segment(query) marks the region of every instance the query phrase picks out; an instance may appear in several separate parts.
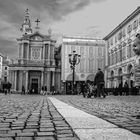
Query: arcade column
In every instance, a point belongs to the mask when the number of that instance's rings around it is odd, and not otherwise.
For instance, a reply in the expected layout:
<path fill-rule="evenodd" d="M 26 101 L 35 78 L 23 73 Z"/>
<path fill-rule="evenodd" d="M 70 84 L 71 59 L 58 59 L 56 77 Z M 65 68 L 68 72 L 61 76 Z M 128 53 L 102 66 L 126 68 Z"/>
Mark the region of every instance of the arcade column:
<path fill-rule="evenodd" d="M 17 88 L 17 71 L 14 71 L 14 89 L 16 92 Z"/>
<path fill-rule="evenodd" d="M 44 85 L 44 73 L 45 72 L 41 71 L 41 89 Z"/>
<path fill-rule="evenodd" d="M 27 70 L 25 73 L 25 90 L 27 93 L 28 89 L 28 78 L 29 72 Z"/>

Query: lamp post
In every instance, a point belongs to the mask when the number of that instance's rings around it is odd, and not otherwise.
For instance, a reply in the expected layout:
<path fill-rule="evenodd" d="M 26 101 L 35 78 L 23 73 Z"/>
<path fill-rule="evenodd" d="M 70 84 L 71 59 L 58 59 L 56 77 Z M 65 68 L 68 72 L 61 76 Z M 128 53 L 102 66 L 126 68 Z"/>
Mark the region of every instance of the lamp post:
<path fill-rule="evenodd" d="M 77 51 L 73 51 L 72 54 L 69 54 L 69 59 L 70 67 L 73 73 L 72 78 L 72 94 L 74 94 L 74 90 L 75 80 L 75 66 L 79 64 L 80 62 L 80 57 L 82 57 L 75 52 Z"/>

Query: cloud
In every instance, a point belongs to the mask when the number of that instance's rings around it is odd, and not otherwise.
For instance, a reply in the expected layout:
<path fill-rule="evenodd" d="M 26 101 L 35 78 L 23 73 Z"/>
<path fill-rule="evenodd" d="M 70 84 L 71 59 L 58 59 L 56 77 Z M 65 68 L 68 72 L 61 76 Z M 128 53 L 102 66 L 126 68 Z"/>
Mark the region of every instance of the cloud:
<path fill-rule="evenodd" d="M 75 11 L 77 11 L 83 8 L 92 2 L 101 2 L 106 0 L 23 0 L 0 0 L 0 11 L 1 15 L 3 15 L 7 16 L 7 21 L 8 21 L 15 24 L 20 23 L 23 18 L 23 11 L 27 8 L 29 8 L 32 14 L 32 9 L 34 12 L 34 16 L 38 14 L 42 15 L 42 11 L 46 11 L 46 15 L 49 15 L 47 16 L 52 18 L 50 19 L 57 20 L 62 20 L 64 16 Z"/>
<path fill-rule="evenodd" d="M 14 41 L 10 41 L 5 39 L 4 41 L 4 39 L 0 39 L 0 52 L 5 55 L 9 54 L 8 55 L 8 56 L 13 57 L 17 57 L 18 47 L 16 42 Z"/>
<path fill-rule="evenodd" d="M 3 52 L 4 52 L 10 55 L 14 55 L 16 48 L 16 41 L 15 39 L 19 37 L 19 33 L 18 31 L 24 19 L 24 11 L 28 8 L 30 13 L 31 19 L 31 21 L 35 21 L 36 18 L 40 18 L 41 22 L 41 26 L 45 27 L 50 24 L 55 22 L 65 20 L 65 17 L 69 14 L 73 13 L 76 11 L 82 10 L 82 9 L 91 3 L 97 3 L 102 2 L 107 0 L 0 0 L 0 47 L 0 51 Z"/>

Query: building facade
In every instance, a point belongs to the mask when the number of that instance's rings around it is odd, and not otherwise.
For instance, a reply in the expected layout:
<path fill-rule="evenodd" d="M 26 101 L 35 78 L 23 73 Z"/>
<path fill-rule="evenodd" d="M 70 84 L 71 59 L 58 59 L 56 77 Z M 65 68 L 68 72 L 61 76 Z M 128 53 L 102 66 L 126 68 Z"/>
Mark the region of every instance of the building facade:
<path fill-rule="evenodd" d="M 2 69 L 2 81 L 7 82 L 8 82 L 9 78 L 9 65 L 11 60 L 6 56 L 3 56 Z"/>
<path fill-rule="evenodd" d="M 110 33 L 103 39 L 106 41 L 106 57 L 107 55 L 106 62 L 106 86 L 110 88 L 117 87 L 118 87 L 121 82 L 124 86 L 124 83 L 126 80 L 129 85 L 131 88 L 135 81 L 134 80 L 134 65 L 135 55 L 133 51 L 133 47 L 132 45 L 134 40 L 137 33 L 140 33 L 140 7 L 139 7 L 122 22 Z"/>
<path fill-rule="evenodd" d="M 1 90 L 1 86 L 2 76 L 2 69 L 3 61 L 3 57 L 1 53 L 0 56 L 0 88 Z"/>
<path fill-rule="evenodd" d="M 32 91 L 34 89 L 35 94 L 36 93 L 40 93 L 41 89 L 44 88 L 48 90 L 49 92 L 52 88 L 59 92 L 60 88 L 61 73 L 60 68 L 61 68 L 60 64 L 60 60 L 55 58 L 58 54 L 59 53 L 56 48 L 56 41 L 52 39 L 51 35 L 44 35 L 39 32 L 38 22 L 39 22 L 37 19 L 37 25 L 34 32 L 33 32 L 30 21 L 28 9 L 27 8 L 25 15 L 25 19 L 22 25 L 21 29 L 22 35 L 21 37 L 17 39 L 18 45 L 18 59 L 14 60 L 10 65 L 9 71 L 10 77 L 9 79 L 12 84 L 12 89 L 16 91 L 20 91 L 21 93 L 23 86 L 27 92 L 28 90 Z"/>
<path fill-rule="evenodd" d="M 75 73 L 75 83 L 77 86 L 77 90 L 80 82 L 84 82 L 88 80 L 93 81 L 94 79 L 95 73 L 96 73 L 98 68 L 101 68 L 104 72 L 105 62 L 105 43 L 103 40 L 90 38 L 72 37 L 63 37 L 62 42 L 62 53 L 61 57 L 62 63 L 61 62 L 62 67 L 61 72 L 61 79 L 63 84 L 65 88 L 66 93 L 67 93 L 72 89 L 68 89 L 72 87 L 72 71 L 70 67 L 69 58 L 69 54 L 70 54 L 74 51 L 76 51 L 77 54 L 81 55 L 80 60 L 80 62 L 77 66 L 76 64 Z"/>

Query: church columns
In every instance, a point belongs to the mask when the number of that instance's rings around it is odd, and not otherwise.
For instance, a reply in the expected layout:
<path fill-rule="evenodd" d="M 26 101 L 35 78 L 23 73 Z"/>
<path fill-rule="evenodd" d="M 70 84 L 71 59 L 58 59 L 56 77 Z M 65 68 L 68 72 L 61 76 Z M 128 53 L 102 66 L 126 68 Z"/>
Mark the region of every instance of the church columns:
<path fill-rule="evenodd" d="M 48 63 L 50 66 L 50 44 L 48 44 Z"/>
<path fill-rule="evenodd" d="M 51 78 L 50 80 L 51 76 L 51 72 L 49 70 L 47 73 L 47 88 L 49 92 L 50 90 L 50 86 L 51 82 L 50 84 Z"/>
<path fill-rule="evenodd" d="M 52 77 L 52 86 L 56 85 L 55 84 L 55 72 L 53 70 Z"/>
<path fill-rule="evenodd" d="M 28 89 L 28 71 L 26 71 L 25 76 L 25 90 L 27 93 Z"/>
<path fill-rule="evenodd" d="M 27 62 L 29 59 L 29 43 L 27 46 Z"/>
<path fill-rule="evenodd" d="M 45 43 L 42 48 L 42 59 L 44 63 L 45 57 Z"/>
<path fill-rule="evenodd" d="M 18 89 L 17 88 L 17 71 L 14 71 L 14 90 Z"/>
<path fill-rule="evenodd" d="M 45 72 L 41 71 L 41 89 L 44 85 L 44 73 Z"/>

